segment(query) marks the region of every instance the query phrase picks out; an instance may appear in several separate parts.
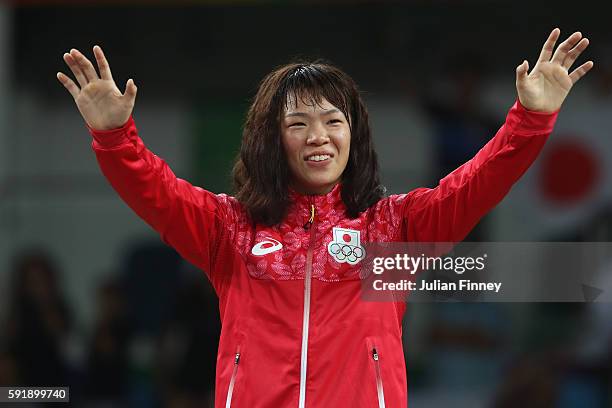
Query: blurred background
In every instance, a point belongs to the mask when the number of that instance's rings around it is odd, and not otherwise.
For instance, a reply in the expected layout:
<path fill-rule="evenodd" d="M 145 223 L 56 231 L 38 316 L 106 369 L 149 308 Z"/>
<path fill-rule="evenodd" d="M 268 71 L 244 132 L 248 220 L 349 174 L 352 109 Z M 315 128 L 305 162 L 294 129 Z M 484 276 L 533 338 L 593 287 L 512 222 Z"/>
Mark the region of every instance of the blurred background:
<path fill-rule="evenodd" d="M 612 241 L 612 33 L 601 3 L 581 2 L 571 7 L 553 2 L 449 1 L 392 2 L 223 0 L 207 1 L 48 1 L 0 2 L 0 385 L 70 385 L 73 407 L 212 407 L 216 353 L 220 325 L 215 295 L 202 273 L 182 260 L 118 198 L 98 170 L 90 138 L 72 99 L 55 78 L 56 71 L 68 72 L 61 55 L 74 46 L 90 56 L 94 43 L 103 46 L 120 89 L 130 77 L 140 87 L 134 115 L 146 145 L 169 163 L 177 175 L 214 192 L 230 192 L 229 172 L 240 141 L 242 120 L 260 79 L 276 66 L 298 58 L 325 58 L 347 71 L 361 87 L 369 110 L 385 183 L 390 193 L 406 192 L 418 186 L 434 187 L 439 179 L 471 157 L 498 130 L 515 99 L 515 67 L 527 58 L 532 68 L 545 39 L 555 25 L 561 28 L 563 38 L 580 29 L 592 44 L 576 64 L 594 59 L 594 68 L 572 91 L 561 111 L 555 130 L 537 161 L 506 198 L 467 238 L 474 241 Z M 411 407 L 612 407 L 612 306 L 606 303 L 549 303 L 409 304 L 403 329 Z M 601 272 L 602 279 L 612 279 L 612 266 Z"/>

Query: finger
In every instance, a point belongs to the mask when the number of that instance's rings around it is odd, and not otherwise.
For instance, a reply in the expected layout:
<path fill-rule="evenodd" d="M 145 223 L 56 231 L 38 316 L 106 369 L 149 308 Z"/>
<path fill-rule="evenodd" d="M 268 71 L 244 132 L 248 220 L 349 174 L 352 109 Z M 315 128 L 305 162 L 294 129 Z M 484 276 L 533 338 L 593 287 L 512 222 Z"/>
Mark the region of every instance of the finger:
<path fill-rule="evenodd" d="M 63 56 L 64 60 L 74 75 L 81 87 L 85 87 L 89 82 L 82 71 L 80 66 L 70 54 L 66 53 Z"/>
<path fill-rule="evenodd" d="M 58 79 L 75 99 L 76 99 L 80 91 L 78 87 L 74 82 L 74 81 L 64 74 L 60 72 L 59 71 L 56 75 Z"/>
<path fill-rule="evenodd" d="M 587 62 L 583 64 L 579 67 L 574 70 L 569 76 L 572 81 L 572 84 L 574 84 L 581 78 L 592 68 L 594 64 L 593 61 L 587 61 Z"/>
<path fill-rule="evenodd" d="M 524 60 L 516 69 L 516 79 L 517 83 L 521 83 L 522 82 L 527 78 L 528 74 L 529 65 L 527 60 Z"/>
<path fill-rule="evenodd" d="M 107 60 L 101 48 L 97 45 L 93 47 L 94 55 L 96 59 L 101 78 L 105 80 L 112 80 L 112 76 L 110 68 Z"/>
<path fill-rule="evenodd" d="M 137 92 L 137 88 L 133 80 L 129 79 L 126 84 L 126 88 L 125 91 L 124 96 L 128 97 L 131 103 L 134 103 L 136 96 Z"/>
<path fill-rule="evenodd" d="M 541 51 L 538 61 L 547 62 L 549 61 L 552 55 L 553 49 L 554 51 L 554 46 L 560 34 L 560 29 L 558 28 L 553 29 L 545 43 Z"/>
<path fill-rule="evenodd" d="M 568 52 L 579 42 L 583 35 L 579 32 L 575 32 L 570 36 L 562 43 L 559 46 L 554 53 L 551 62 L 561 64 L 564 60 Z"/>
<path fill-rule="evenodd" d="M 99 78 L 91 62 L 79 51 L 73 48 L 70 52 L 71 55 L 79 65 L 81 68 L 88 81 L 93 81 L 99 79 Z"/>
<path fill-rule="evenodd" d="M 583 39 L 579 41 L 577 45 L 569 51 L 565 59 L 562 64 L 564 68 L 569 69 L 573 64 L 580 54 L 587 48 L 589 44 L 589 40 L 587 38 L 583 38 Z"/>

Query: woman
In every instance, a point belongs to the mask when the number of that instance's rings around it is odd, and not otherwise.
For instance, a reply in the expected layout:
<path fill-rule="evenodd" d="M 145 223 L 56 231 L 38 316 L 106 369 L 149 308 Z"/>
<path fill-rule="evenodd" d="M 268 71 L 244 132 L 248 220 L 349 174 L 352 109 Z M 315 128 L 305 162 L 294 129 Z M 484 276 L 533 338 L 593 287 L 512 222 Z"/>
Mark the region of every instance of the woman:
<path fill-rule="evenodd" d="M 589 43 L 575 32 L 552 53 L 560 32 L 557 28 L 550 35 L 531 74 L 526 60 L 516 69 L 518 98 L 501 129 L 474 158 L 444 178 L 435 189 L 420 188 L 406 194 L 383 197 L 384 190 L 379 181 L 377 159 L 372 143 L 367 112 L 352 79 L 337 68 L 323 64 L 291 64 L 275 70 L 263 80 L 247 115 L 239 158 L 234 169 L 236 197 L 212 193 L 177 178 L 163 160 L 152 154 L 140 139 L 131 114 L 138 89 L 130 78 L 123 95 L 115 85 L 101 47 L 93 47 L 100 75 L 88 59 L 75 49 L 63 56 L 80 86 L 60 72 L 57 77 L 72 95 L 94 138 L 92 145 L 103 173 L 126 203 L 186 259 L 203 269 L 218 293 L 222 326 L 217 362 L 216 407 L 405 407 L 407 403 L 406 373 L 401 338 L 401 324 L 406 305 L 400 302 L 361 302 L 359 267 L 365 242 L 402 241 L 461 241 L 483 215 L 499 202 L 536 157 L 551 132 L 560 106 L 574 83 L 592 67 L 590 60 L 569 74 L 568 69 Z M 336 248 L 349 246 L 346 253 Z"/>
<path fill-rule="evenodd" d="M 52 255 L 42 248 L 33 247 L 24 250 L 15 257 L 13 269 L 13 288 L 8 307 L 8 327 L 2 328 L 3 338 L 6 342 L 10 357 L 15 360 L 18 383 L 31 386 L 63 385 L 70 381 L 70 366 L 65 351 L 73 326 L 71 311 L 61 288 L 61 270 Z"/>

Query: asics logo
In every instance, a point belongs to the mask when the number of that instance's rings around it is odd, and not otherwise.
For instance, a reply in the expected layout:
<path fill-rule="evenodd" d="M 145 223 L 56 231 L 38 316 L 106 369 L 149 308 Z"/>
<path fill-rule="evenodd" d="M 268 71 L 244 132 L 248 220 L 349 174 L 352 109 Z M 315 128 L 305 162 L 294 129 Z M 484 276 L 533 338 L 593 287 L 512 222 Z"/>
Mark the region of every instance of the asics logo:
<path fill-rule="evenodd" d="M 272 238 L 267 237 L 266 240 L 260 242 L 255 245 L 251 250 L 252 254 L 258 256 L 262 256 L 279 250 L 283 247 L 282 243 Z"/>

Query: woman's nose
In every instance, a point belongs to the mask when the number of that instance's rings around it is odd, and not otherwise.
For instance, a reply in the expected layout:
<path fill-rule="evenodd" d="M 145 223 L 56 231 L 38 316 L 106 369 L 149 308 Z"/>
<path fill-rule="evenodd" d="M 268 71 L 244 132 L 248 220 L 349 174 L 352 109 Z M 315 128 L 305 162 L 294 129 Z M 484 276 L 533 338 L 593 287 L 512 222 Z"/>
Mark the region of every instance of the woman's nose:
<path fill-rule="evenodd" d="M 325 128 L 321 125 L 317 125 L 312 127 L 308 135 L 307 144 L 320 145 L 329 142 L 329 137 Z"/>

